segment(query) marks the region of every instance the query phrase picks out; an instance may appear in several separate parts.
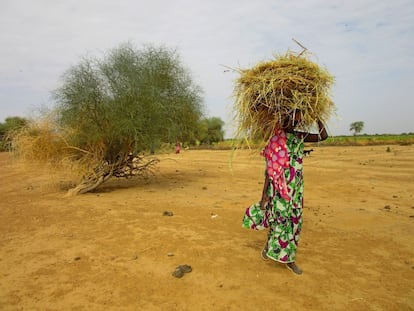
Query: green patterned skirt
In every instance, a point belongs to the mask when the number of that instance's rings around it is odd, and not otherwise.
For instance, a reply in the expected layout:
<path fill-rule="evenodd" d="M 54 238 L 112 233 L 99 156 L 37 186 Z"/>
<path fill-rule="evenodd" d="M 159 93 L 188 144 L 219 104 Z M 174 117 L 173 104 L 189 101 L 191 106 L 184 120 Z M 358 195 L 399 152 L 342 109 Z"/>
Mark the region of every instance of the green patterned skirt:
<path fill-rule="evenodd" d="M 267 256 L 276 261 L 284 263 L 294 262 L 298 245 L 302 225 L 303 187 L 302 169 L 296 171 L 295 167 L 291 167 L 285 174 L 288 185 L 290 200 L 288 201 L 282 198 L 274 189 L 271 181 L 267 190 L 270 201 L 264 210 L 260 209 L 260 202 L 254 204 L 247 208 L 244 215 L 242 224 L 244 228 L 248 228 L 256 230 L 263 230 L 268 229 L 267 252 Z"/>

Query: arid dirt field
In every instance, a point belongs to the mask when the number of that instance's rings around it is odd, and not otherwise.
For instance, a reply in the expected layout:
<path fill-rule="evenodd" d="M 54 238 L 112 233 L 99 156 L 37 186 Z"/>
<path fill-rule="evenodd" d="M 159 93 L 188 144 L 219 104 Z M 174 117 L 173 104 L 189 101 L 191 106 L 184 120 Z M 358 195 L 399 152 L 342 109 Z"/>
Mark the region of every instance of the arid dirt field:
<path fill-rule="evenodd" d="M 75 197 L 63 198 L 65 179 L 43 173 L 36 167 L 27 172 L 13 164 L 7 153 L 0 153 L 0 310 L 414 310 L 414 146 L 379 146 L 368 147 L 313 147 L 314 152 L 305 159 L 305 199 L 304 222 L 296 263 L 305 271 L 298 277 L 278 263 L 262 260 L 260 256 L 266 233 L 241 228 L 241 222 L 245 209 L 261 197 L 264 163 L 261 157 L 248 151 L 238 151 L 233 158 L 233 171 L 229 165 L 231 151 L 205 151 L 185 150 L 180 154 L 162 155 L 156 176 L 149 180 L 111 181 L 96 192 Z M 172 272 L 181 264 L 189 264 L 194 270 L 180 278 L 173 277 Z M 173 212 L 173 216 L 162 216 L 165 211 Z"/>

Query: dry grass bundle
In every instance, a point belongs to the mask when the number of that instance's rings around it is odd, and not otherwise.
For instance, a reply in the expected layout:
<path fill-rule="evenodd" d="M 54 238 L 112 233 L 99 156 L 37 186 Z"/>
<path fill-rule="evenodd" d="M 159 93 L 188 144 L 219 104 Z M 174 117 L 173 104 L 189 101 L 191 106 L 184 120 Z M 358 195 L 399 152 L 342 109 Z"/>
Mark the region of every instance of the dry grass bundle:
<path fill-rule="evenodd" d="M 306 55 L 298 56 L 290 51 L 284 55 L 276 56 L 274 60 L 259 63 L 251 69 L 239 70 L 240 76 L 236 81 L 234 90 L 235 102 L 235 114 L 238 125 L 238 136 L 268 140 L 276 128 L 281 128 L 283 123 L 292 118 L 299 109 L 302 115 L 301 121 L 298 125 L 301 129 L 309 131 L 318 119 L 325 124 L 335 109 L 330 93 L 334 80 L 327 70 L 320 67 L 315 63 L 309 60 Z"/>
<path fill-rule="evenodd" d="M 122 154 L 112 162 L 105 157 L 106 145 L 100 141 L 94 144 L 86 145 L 88 150 L 83 149 L 71 144 L 70 139 L 76 129 L 65 128 L 60 128 L 52 116 L 40 120 L 31 122 L 28 126 L 13 133 L 11 138 L 13 143 L 12 150 L 16 158 L 25 167 L 40 167 L 48 169 L 50 173 L 59 175 L 59 180 L 71 186 L 77 185 L 68 191 L 66 195 L 74 195 L 91 191 L 106 181 L 113 177 L 131 178 L 132 177 L 147 177 L 153 173 L 152 169 L 155 164 L 159 162 L 157 158 L 128 154 L 123 157 Z"/>
<path fill-rule="evenodd" d="M 13 147 L 12 150 L 17 157 L 21 160 L 31 162 L 29 161 L 42 162 L 54 162 L 52 163 L 60 162 L 65 153 L 61 153 L 65 145 L 60 135 L 59 136 L 53 123 L 48 120 L 42 120 L 38 122 L 33 121 L 23 128 L 13 133 L 12 134 Z"/>
<path fill-rule="evenodd" d="M 11 134 L 13 143 L 12 148 L 15 159 L 24 165 L 48 166 L 52 171 L 59 170 L 64 176 L 70 172 L 74 175 L 81 175 L 88 171 L 91 161 L 93 163 L 92 154 L 75 147 L 69 146 L 66 139 L 71 134 L 59 128 L 52 118 L 45 118 L 31 122 L 25 127 Z"/>

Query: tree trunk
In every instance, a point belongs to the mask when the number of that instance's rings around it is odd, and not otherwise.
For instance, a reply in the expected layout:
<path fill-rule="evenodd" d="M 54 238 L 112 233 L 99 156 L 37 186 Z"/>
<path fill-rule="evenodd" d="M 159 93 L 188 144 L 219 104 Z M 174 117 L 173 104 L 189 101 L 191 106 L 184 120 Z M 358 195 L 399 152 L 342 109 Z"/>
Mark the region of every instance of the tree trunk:
<path fill-rule="evenodd" d="M 144 161 L 144 156 L 137 156 L 129 155 L 122 160 L 120 160 L 116 163 L 111 164 L 102 160 L 102 164 L 94 170 L 94 173 L 89 174 L 89 176 L 83 178 L 83 180 L 76 187 L 69 189 L 65 196 L 65 197 L 83 194 L 94 190 L 112 177 L 123 178 L 130 178 L 136 176 L 142 176 L 150 172 L 152 166 L 159 162 L 157 158 Z"/>
<path fill-rule="evenodd" d="M 69 196 L 73 196 L 86 193 L 91 191 L 95 189 L 112 177 L 112 174 L 103 175 L 105 174 L 103 174 L 99 176 L 97 174 L 94 178 L 92 177 L 85 179 L 78 185 L 75 188 L 69 189 L 65 196 L 65 197 Z"/>

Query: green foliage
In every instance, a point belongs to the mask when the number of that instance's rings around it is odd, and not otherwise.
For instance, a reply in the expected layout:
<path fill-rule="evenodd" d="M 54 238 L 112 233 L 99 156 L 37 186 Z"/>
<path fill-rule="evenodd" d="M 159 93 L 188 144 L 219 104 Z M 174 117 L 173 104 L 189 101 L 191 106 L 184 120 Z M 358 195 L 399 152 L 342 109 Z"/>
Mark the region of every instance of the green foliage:
<path fill-rule="evenodd" d="M 369 145 L 385 145 L 389 144 L 396 145 L 409 145 L 414 144 L 414 134 L 403 134 L 399 135 L 383 134 L 377 134 L 375 135 L 362 135 L 351 137 L 353 136 L 331 136 L 326 140 L 316 144 L 323 146 L 343 146 L 356 145 L 360 146 Z"/>
<path fill-rule="evenodd" d="M 24 118 L 15 116 L 17 117 L 8 117 L 6 118 L 4 123 L 0 123 L 0 151 L 6 151 L 8 148 L 8 135 L 12 133 L 14 131 L 18 130 L 22 128 L 28 124 L 28 120 Z"/>
<path fill-rule="evenodd" d="M 352 131 L 354 132 L 354 136 L 358 134 L 362 131 L 364 126 L 364 122 L 362 121 L 357 121 L 350 124 L 350 131 Z"/>
<path fill-rule="evenodd" d="M 6 118 L 4 123 L 0 123 L 0 135 L 4 135 L 8 132 L 14 130 L 16 130 L 25 126 L 28 122 L 28 120 L 24 118 L 15 116 L 17 117 L 8 117 Z"/>
<path fill-rule="evenodd" d="M 189 140 L 195 137 L 198 123 L 202 114 L 202 101 L 200 88 L 194 84 L 188 71 L 183 66 L 176 52 L 162 47 L 148 46 L 138 51 L 128 43 L 112 50 L 101 60 L 93 58 L 85 58 L 77 65 L 69 69 L 64 76 L 62 86 L 55 91 L 58 114 L 58 122 L 63 129 L 71 131 L 69 144 L 89 151 L 100 152 L 105 160 L 112 162 L 130 152 L 138 152 L 157 149 L 162 143 Z"/>
<path fill-rule="evenodd" d="M 222 141 L 224 140 L 224 129 L 223 131 L 224 121 L 217 117 L 212 117 L 210 118 L 206 118 L 202 120 L 199 124 L 199 128 L 198 139 L 202 144 L 210 144 Z"/>

